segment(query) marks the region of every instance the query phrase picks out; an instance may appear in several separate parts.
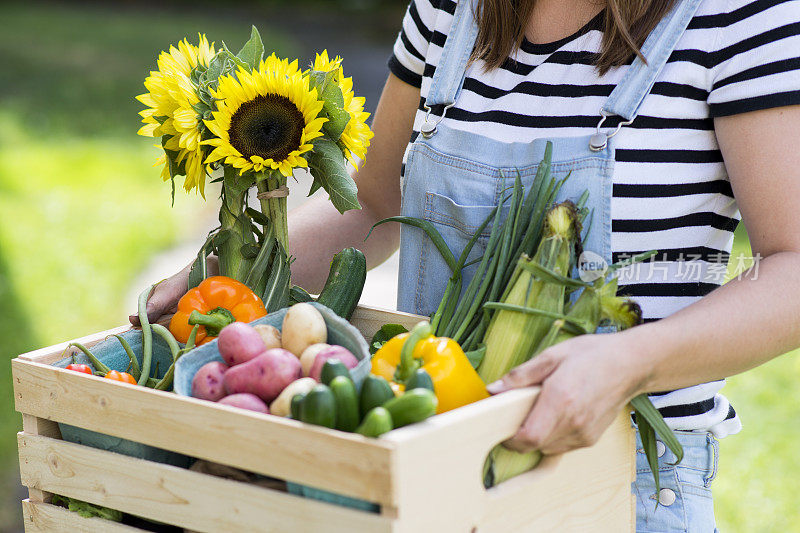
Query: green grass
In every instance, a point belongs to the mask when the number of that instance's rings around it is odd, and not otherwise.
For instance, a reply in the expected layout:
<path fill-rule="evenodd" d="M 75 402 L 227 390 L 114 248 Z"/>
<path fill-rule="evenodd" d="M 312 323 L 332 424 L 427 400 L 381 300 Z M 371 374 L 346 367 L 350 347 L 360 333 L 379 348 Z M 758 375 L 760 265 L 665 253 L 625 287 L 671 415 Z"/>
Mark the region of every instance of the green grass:
<path fill-rule="evenodd" d="M 199 196 L 177 194 L 175 207 L 170 207 L 170 186 L 160 180 L 159 169 L 152 167 L 157 155 L 153 140 L 136 136 L 141 106 L 133 97 L 145 91 L 142 83 L 160 50 L 186 36 L 195 41 L 198 30 L 237 48 L 249 35 L 250 20 L 227 20 L 212 12 L 179 14 L 150 7 L 129 11 L 130 7 L 25 4 L 3 5 L 0 58 L 0 190 L 0 384 L 0 531 L 14 530 L 21 518 L 17 489 L 15 434 L 21 423 L 13 409 L 9 359 L 22 352 L 119 325 L 132 309 L 125 308 L 131 282 L 156 253 L 173 245 L 183 237 L 195 234 L 203 222 L 200 213 L 208 208 Z M 291 53 L 290 41 L 269 31 L 261 31 L 267 47 L 285 55 Z"/>
<path fill-rule="evenodd" d="M 719 531 L 746 533 L 752 532 L 771 533 L 800 531 L 800 506 L 797 502 L 797 489 L 800 485 L 800 457 L 797 452 L 800 435 L 800 350 L 776 358 L 768 363 L 750 371 L 730 378 L 723 392 L 734 406 L 743 422 L 743 432 L 723 439 L 720 444 L 720 462 L 718 479 L 712 485 L 715 497 L 715 509 Z M 733 257 L 740 253 L 750 256 L 750 248 L 746 234 L 740 225 L 733 251 Z"/>

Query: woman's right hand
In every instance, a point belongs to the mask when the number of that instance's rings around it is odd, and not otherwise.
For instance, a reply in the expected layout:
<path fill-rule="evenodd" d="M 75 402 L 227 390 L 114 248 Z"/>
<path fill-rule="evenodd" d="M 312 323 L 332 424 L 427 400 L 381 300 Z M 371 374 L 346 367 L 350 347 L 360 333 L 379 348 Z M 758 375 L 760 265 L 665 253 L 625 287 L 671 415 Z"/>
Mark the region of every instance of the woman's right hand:
<path fill-rule="evenodd" d="M 191 263 L 182 270 L 157 284 L 147 302 L 146 310 L 149 323 L 161 323 L 167 325 L 172 315 L 176 312 L 178 301 L 188 290 L 188 280 L 192 265 Z M 218 271 L 218 259 L 214 256 L 210 256 L 207 260 L 207 268 L 210 275 L 215 275 Z M 129 316 L 130 323 L 136 327 L 141 326 L 138 313 Z"/>

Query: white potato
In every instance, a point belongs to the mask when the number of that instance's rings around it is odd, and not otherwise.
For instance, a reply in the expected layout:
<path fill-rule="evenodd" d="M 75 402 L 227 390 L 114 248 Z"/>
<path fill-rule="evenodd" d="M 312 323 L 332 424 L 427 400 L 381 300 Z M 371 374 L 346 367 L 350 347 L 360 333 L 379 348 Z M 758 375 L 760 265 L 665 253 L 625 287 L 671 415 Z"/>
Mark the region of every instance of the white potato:
<path fill-rule="evenodd" d="M 291 352 L 299 358 L 307 347 L 314 344 L 327 342 L 327 328 L 321 313 L 309 303 L 298 303 L 289 308 L 284 318 L 281 335 L 283 348 Z"/>

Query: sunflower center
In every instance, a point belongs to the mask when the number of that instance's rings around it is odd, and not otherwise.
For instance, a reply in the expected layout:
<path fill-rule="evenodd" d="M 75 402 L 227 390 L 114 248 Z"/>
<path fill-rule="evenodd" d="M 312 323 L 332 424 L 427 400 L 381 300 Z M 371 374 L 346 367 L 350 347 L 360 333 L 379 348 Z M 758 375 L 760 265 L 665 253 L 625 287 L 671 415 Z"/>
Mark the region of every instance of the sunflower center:
<path fill-rule="evenodd" d="M 300 147 L 303 129 L 305 125 L 304 118 L 297 106 L 284 96 L 276 95 L 259 96 L 242 104 L 232 116 L 229 132 L 230 144 L 245 157 L 258 156 L 264 159 L 271 159 L 275 161 L 282 161 L 293 151 Z"/>

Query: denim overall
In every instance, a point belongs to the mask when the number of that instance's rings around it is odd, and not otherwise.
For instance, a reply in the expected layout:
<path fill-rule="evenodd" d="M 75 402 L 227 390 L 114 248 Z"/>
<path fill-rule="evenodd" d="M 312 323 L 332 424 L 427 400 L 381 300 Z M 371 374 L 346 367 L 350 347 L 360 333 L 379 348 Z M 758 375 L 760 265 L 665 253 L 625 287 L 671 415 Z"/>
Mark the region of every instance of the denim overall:
<path fill-rule="evenodd" d="M 679 0 L 648 37 L 641 50 L 648 62 L 636 58 L 599 112 L 597 131 L 589 136 L 540 139 L 530 143 L 504 143 L 474 133 L 453 129 L 442 122 L 447 110 L 457 102 L 478 31 L 473 15 L 475 0 L 459 0 L 448 36 L 425 103 L 426 116 L 419 136 L 408 149 L 402 191 L 402 214 L 431 221 L 457 258 L 481 223 L 506 194 L 518 172 L 526 189 L 531 185 L 548 140 L 553 141 L 552 172 L 557 179 L 570 175 L 557 200 L 577 200 L 584 191 L 589 191 L 588 207 L 592 214 L 587 221 L 585 249 L 611 263 L 611 203 L 616 133 L 635 119 L 641 105 L 702 0 Z M 685 441 L 694 451 L 702 439 L 702 450 L 687 455 L 680 467 L 700 472 L 701 481 L 689 489 L 674 467 L 663 461 L 661 503 L 657 508 L 650 472 L 637 467 L 637 480 L 632 489 L 637 496 L 637 531 L 694 531 L 710 533 L 715 530 L 709 485 L 716 462 L 716 448 L 705 434 L 687 433 Z M 425 233 L 417 228 L 403 226 L 401 234 L 398 306 L 399 310 L 430 316 L 438 307 L 451 271 Z M 472 250 L 470 261 L 484 254 L 490 227 Z M 465 287 L 478 266 L 474 265 L 463 272 Z M 616 127 L 604 127 L 606 118 L 619 116 Z M 644 453 L 637 453 L 637 466 L 644 458 Z"/>

